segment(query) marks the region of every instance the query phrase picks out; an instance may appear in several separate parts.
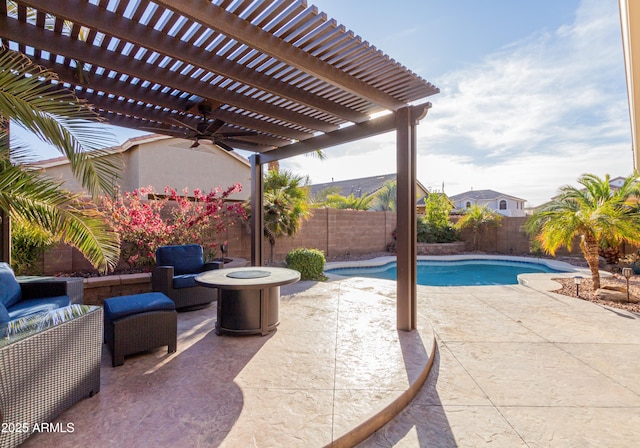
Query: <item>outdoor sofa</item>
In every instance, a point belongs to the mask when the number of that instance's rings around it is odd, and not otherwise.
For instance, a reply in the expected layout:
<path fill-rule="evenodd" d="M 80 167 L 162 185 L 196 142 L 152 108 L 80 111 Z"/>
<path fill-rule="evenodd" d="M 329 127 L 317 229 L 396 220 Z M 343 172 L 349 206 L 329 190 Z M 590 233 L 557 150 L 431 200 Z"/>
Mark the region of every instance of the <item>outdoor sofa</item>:
<path fill-rule="evenodd" d="M 0 325 L 0 423 L 2 430 L 0 434 L 0 448 L 13 448 L 32 435 L 53 430 L 70 433 L 81 429 L 73 427 L 73 422 L 54 422 L 55 418 L 78 401 L 98 393 L 100 389 L 100 368 L 102 347 L 103 307 L 74 304 L 51 311 L 29 315 Z"/>
<path fill-rule="evenodd" d="M 83 291 L 83 284 L 82 279 L 31 278 L 20 281 L 15 277 L 13 269 L 5 262 L 0 262 L 0 324 L 38 313 L 46 312 L 71 305 L 73 303 L 82 303 Z"/>

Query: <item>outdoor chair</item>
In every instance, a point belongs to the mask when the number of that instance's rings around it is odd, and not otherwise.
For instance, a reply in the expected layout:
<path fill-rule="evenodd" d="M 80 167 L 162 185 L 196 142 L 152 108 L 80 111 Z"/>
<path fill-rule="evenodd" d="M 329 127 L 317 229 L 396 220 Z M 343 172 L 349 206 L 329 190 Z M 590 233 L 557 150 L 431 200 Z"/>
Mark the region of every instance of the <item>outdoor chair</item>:
<path fill-rule="evenodd" d="M 197 309 L 205 307 L 217 299 L 218 290 L 197 285 L 194 278 L 202 272 L 223 268 L 223 263 L 219 261 L 209 262 L 204 262 L 202 245 L 195 244 L 189 245 L 161 246 L 156 250 L 156 261 L 157 265 L 152 272 L 152 289 L 156 292 L 161 292 L 173 300 L 178 311 L 184 311 Z"/>

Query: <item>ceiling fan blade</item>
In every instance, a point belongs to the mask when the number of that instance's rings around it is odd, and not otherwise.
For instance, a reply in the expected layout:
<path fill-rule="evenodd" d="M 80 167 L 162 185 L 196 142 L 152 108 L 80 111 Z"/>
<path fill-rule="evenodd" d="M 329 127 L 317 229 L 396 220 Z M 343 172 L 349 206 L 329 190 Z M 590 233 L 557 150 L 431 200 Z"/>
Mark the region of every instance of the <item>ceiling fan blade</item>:
<path fill-rule="evenodd" d="M 245 145 L 256 146 L 262 146 L 261 144 L 254 142 L 246 140 L 237 139 L 231 138 L 225 138 L 224 141 L 228 142 L 233 144 L 234 143 Z"/>
<path fill-rule="evenodd" d="M 234 148 L 220 141 L 214 141 L 213 143 L 223 149 L 230 152 L 234 150 Z"/>
<path fill-rule="evenodd" d="M 220 128 L 226 124 L 225 122 L 219 119 L 216 119 L 208 125 L 204 131 L 204 133 L 209 134 L 215 134 Z"/>
<path fill-rule="evenodd" d="M 187 133 L 178 130 L 159 127 L 146 127 L 142 126 L 144 127 L 140 127 L 140 129 L 145 130 L 159 134 L 169 134 L 177 136 L 181 138 L 188 138 L 188 137 Z"/>
<path fill-rule="evenodd" d="M 176 119 L 172 117 L 169 117 L 169 120 L 173 122 L 177 125 L 184 128 L 187 128 L 197 133 L 199 133 L 198 129 L 188 124 Z"/>

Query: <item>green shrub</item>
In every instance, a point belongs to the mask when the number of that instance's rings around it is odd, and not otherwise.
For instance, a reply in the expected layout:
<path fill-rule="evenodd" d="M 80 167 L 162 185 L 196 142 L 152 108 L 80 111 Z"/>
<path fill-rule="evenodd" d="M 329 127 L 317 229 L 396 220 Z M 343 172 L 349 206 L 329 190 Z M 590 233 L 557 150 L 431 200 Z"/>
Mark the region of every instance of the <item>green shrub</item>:
<path fill-rule="evenodd" d="M 13 220 L 12 225 L 11 239 L 12 251 L 12 267 L 17 275 L 42 275 L 42 257 L 46 250 L 55 245 L 57 241 L 51 233 L 29 223 L 30 222 L 19 220 Z"/>
<path fill-rule="evenodd" d="M 298 248 L 293 250 L 288 253 L 285 260 L 287 267 L 299 271 L 301 274 L 301 280 L 324 280 L 327 278 L 324 274 L 325 258 L 323 252 L 317 249 Z"/>
<path fill-rule="evenodd" d="M 459 240 L 459 232 L 452 224 L 437 225 L 426 221 L 418 217 L 417 228 L 417 241 L 421 243 L 451 243 Z"/>

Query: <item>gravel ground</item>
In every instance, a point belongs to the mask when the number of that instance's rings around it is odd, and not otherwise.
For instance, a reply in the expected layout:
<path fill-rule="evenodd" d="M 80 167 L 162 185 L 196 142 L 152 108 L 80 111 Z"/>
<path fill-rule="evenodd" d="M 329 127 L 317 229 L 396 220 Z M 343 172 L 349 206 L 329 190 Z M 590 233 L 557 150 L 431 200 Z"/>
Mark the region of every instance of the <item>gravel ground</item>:
<path fill-rule="evenodd" d="M 616 302 L 598 299 L 595 292 L 591 278 L 585 277 L 579 287 L 579 298 L 576 294 L 576 286 L 572 278 L 566 279 L 553 279 L 561 284 L 561 288 L 553 292 L 561 294 L 579 299 L 586 300 L 606 306 L 640 313 L 640 303 Z M 605 286 L 626 288 L 626 279 L 619 274 L 613 274 L 612 277 L 600 277 L 601 287 Z M 632 297 L 640 298 L 640 277 L 634 275 L 629 282 L 629 292 Z"/>

